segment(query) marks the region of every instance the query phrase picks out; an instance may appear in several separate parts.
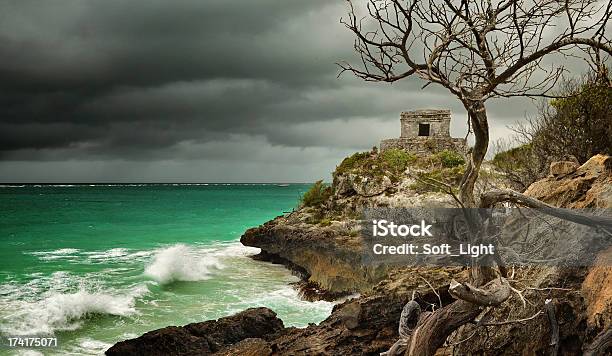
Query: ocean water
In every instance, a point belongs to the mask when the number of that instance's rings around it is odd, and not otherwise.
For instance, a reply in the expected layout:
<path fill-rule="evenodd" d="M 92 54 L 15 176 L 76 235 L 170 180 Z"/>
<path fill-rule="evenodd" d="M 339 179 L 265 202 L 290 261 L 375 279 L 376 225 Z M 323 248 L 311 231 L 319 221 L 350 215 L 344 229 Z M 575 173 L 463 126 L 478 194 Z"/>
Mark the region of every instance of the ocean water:
<path fill-rule="evenodd" d="M 161 327 L 179 325 L 227 316 L 249 307 L 266 306 L 274 309 L 287 325 L 300 327 L 323 320 L 331 311 L 333 303 L 301 301 L 290 283 L 298 280 L 282 267 L 252 260 L 248 256 L 257 253 L 258 249 L 244 247 L 237 241 L 243 232 L 295 207 L 299 198 L 308 188 L 306 184 L 278 185 L 210 184 L 211 185 L 0 186 L 0 334 L 7 335 L 53 334 L 58 338 L 59 348 L 37 351 L 46 354 L 100 354 L 115 342 Z M 0 354 L 33 354 L 29 351 L 0 348 Z"/>

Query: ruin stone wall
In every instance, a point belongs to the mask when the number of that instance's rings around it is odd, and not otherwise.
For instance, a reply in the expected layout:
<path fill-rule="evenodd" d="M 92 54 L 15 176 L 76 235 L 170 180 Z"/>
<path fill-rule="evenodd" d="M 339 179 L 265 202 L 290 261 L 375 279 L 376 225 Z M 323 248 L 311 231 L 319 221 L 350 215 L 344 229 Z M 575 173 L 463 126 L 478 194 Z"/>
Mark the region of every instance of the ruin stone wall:
<path fill-rule="evenodd" d="M 462 154 L 466 154 L 467 147 L 466 140 L 462 138 L 451 138 L 449 137 L 441 138 L 431 137 L 398 138 L 396 139 L 388 139 L 381 141 L 380 147 L 380 151 L 396 148 L 397 149 L 402 149 L 414 154 L 421 155 L 427 155 L 436 153 L 445 150 L 449 150 L 458 152 Z"/>
<path fill-rule="evenodd" d="M 415 111 L 401 112 L 401 138 L 410 138 L 419 137 L 419 123 L 425 123 L 430 125 L 430 133 L 429 137 L 450 137 L 450 128 L 451 114 L 450 110 L 419 110 Z"/>

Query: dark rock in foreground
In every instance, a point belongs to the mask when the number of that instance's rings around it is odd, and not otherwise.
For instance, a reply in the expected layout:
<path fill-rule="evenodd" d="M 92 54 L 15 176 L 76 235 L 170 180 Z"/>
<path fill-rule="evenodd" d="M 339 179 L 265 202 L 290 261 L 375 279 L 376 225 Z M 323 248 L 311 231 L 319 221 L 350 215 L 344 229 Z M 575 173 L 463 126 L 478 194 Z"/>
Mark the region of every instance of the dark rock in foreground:
<path fill-rule="evenodd" d="M 265 338 L 285 328 L 283 323 L 274 312 L 266 308 L 251 308 L 232 316 L 221 318 L 217 320 L 189 324 L 183 327 L 171 326 L 149 332 L 137 338 L 120 342 L 106 351 L 106 355 L 112 356 L 127 355 L 145 355 L 149 356 L 162 355 L 207 355 L 215 353 L 230 345 L 236 344 L 245 339 L 260 338 Z"/>

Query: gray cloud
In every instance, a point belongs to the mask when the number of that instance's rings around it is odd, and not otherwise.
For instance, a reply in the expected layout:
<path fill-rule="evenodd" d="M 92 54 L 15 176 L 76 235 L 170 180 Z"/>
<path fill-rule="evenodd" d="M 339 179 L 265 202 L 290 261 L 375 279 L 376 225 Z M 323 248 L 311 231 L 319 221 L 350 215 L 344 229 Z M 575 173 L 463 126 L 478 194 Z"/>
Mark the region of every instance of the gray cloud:
<path fill-rule="evenodd" d="M 231 0 L 125 1 L 114 0 L 45 2 L 17 0 L 0 3 L 0 181 L 140 180 L 212 180 L 245 181 L 245 168 L 260 165 L 251 179 L 303 181 L 327 175 L 345 154 L 375 146 L 381 138 L 399 135 L 399 111 L 425 107 L 451 107 L 455 117 L 451 131 L 457 136 L 465 135 L 465 114 L 460 104 L 441 88 L 428 87 L 424 92 L 418 80 L 393 84 L 365 83 L 346 75 L 337 80 L 336 61 L 353 58 L 351 36 L 338 21 L 345 11 L 344 1 L 314 0 L 268 0 L 246 1 Z M 509 132 L 504 126 L 524 117 L 535 107 L 527 101 L 509 100 L 490 106 L 494 138 Z M 163 169 L 172 169 L 175 175 L 165 174 Z M 137 169 L 126 169 L 131 161 Z M 219 169 L 203 169 L 213 164 Z"/>

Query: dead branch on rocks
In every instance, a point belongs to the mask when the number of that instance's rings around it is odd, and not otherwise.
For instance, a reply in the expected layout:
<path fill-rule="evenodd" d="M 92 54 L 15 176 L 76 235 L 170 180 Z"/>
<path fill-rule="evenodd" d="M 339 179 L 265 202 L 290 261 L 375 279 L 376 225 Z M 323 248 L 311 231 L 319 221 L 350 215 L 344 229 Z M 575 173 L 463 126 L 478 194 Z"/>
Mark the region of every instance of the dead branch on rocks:
<path fill-rule="evenodd" d="M 558 322 L 556 316 L 554 303 L 552 303 L 552 300 L 546 300 L 545 306 L 546 308 L 548 319 L 550 324 L 551 332 L 551 339 L 550 343 L 551 349 L 551 354 L 554 356 L 558 355 L 559 343 L 559 329 Z"/>

